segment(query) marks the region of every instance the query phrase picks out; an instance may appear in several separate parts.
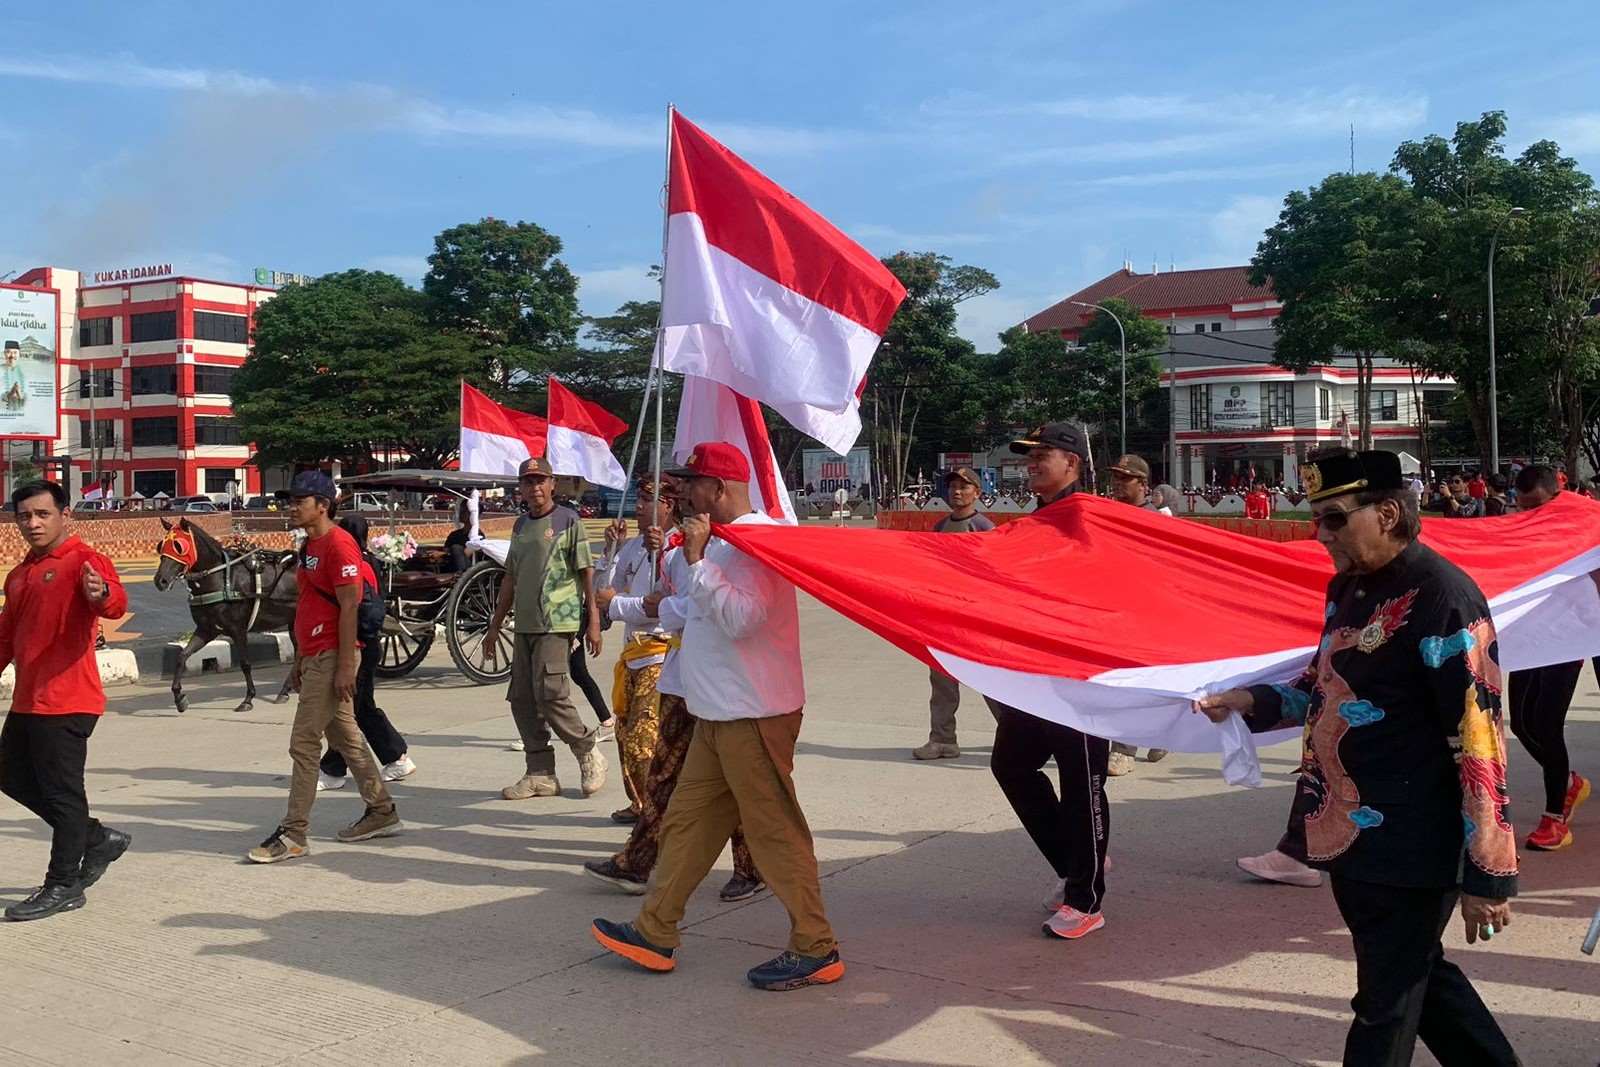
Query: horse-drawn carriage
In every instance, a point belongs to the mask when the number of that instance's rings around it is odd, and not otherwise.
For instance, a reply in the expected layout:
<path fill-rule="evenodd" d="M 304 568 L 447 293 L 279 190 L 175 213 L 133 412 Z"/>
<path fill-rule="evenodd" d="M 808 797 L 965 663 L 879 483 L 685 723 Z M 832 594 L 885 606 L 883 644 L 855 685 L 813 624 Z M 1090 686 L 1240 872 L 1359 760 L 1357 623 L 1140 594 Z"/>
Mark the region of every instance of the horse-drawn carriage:
<path fill-rule="evenodd" d="M 478 685 L 504 681 L 510 676 L 511 646 L 503 635 L 492 659 L 488 654 L 488 629 L 504 575 L 504 542 L 479 541 L 470 546 L 481 558 L 460 571 L 453 568 L 450 552 L 427 549 L 410 562 L 380 566 L 378 576 L 387 611 L 380 637 L 382 650 L 377 673 L 395 679 L 411 672 L 426 658 L 442 626 L 449 654 L 459 670 Z M 181 684 L 188 657 L 221 635 L 231 641 L 246 681 L 246 698 L 235 710 L 249 711 L 256 694 L 247 654 L 248 633 L 287 630 L 292 621 L 297 591 L 293 551 L 228 546 L 182 518 L 167 525 L 167 535 L 158 547 L 157 589 L 165 590 L 181 579 L 187 584 L 195 632 L 178 659 L 172 689 L 178 710 L 188 707 Z M 465 501 L 472 491 L 507 487 L 514 480 L 450 471 L 398 470 L 345 478 L 342 487 L 365 492 L 388 491 L 390 534 L 397 531 L 400 497 L 407 493 L 433 497 L 447 495 Z"/>

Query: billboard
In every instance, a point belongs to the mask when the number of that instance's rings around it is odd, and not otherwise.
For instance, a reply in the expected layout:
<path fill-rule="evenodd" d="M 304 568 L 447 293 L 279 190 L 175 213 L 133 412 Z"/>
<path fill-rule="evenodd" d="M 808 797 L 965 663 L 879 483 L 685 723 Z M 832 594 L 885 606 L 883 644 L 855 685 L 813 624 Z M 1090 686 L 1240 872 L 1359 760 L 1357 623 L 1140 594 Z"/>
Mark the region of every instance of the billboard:
<path fill-rule="evenodd" d="M 0 438 L 54 439 L 58 436 L 57 353 L 59 338 L 59 294 L 55 291 L 28 287 L 0 286 Z"/>
<path fill-rule="evenodd" d="M 1212 428 L 1216 430 L 1242 430 L 1259 428 L 1261 424 L 1261 386 L 1256 381 L 1239 385 L 1211 385 Z"/>
<path fill-rule="evenodd" d="M 851 499 L 858 499 L 870 491 L 871 477 L 870 450 L 864 446 L 850 450 L 848 456 L 842 457 L 830 450 L 822 449 L 803 450 L 802 457 L 803 489 L 808 496 L 832 496 L 837 489 L 846 489 Z"/>

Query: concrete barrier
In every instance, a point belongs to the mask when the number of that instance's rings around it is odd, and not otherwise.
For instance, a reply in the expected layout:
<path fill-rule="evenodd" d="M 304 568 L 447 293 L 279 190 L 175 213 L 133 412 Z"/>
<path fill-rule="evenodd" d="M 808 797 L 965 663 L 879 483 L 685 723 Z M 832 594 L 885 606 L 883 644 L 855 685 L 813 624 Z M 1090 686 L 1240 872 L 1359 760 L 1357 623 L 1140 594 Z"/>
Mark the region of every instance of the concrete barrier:
<path fill-rule="evenodd" d="M 248 636 L 246 652 L 251 667 L 293 662 L 293 647 L 287 632 L 274 633 L 253 633 Z M 171 678 L 175 673 L 179 657 L 187 642 L 175 641 L 164 644 L 149 644 L 138 649 L 137 654 L 144 672 L 151 677 Z M 222 672 L 237 669 L 232 641 L 220 638 L 210 642 L 189 657 L 186 669 L 190 673 L 207 671 Z"/>
<path fill-rule="evenodd" d="M 133 652 L 121 649 L 97 650 L 96 658 L 103 687 L 111 687 L 134 684 L 140 679 L 140 667 Z M 13 695 L 15 684 L 15 667 L 9 664 L 0 675 L 0 699 L 9 700 Z"/>

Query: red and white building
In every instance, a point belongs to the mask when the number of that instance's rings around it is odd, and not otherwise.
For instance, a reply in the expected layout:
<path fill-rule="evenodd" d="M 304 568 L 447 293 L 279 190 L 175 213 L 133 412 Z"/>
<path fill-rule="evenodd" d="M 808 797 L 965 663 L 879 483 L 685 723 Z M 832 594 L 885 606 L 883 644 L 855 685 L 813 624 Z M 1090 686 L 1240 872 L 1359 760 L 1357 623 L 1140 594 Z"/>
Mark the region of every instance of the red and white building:
<path fill-rule="evenodd" d="M 1341 441 L 1346 420 L 1353 437 L 1359 420 L 1355 356 L 1335 353 L 1329 364 L 1298 373 L 1271 365 L 1277 336 L 1272 323 L 1283 307 L 1269 288 L 1250 285 L 1246 266 L 1144 274 L 1121 269 L 1029 318 L 1022 325 L 1030 331 L 1052 331 L 1073 342 L 1098 312 L 1082 306 L 1116 298 L 1128 301 L 1145 316 L 1167 323 L 1171 353 L 1160 354 L 1162 388 L 1171 390 L 1177 454 L 1175 484 L 1197 487 L 1213 484 L 1229 485 L 1253 476 L 1269 483 L 1298 487 L 1298 464 L 1312 451 Z M 1456 390 L 1452 379 L 1423 377 L 1396 361 L 1380 355 L 1376 361 L 1370 402 L 1375 447 L 1420 456 L 1422 427 L 1446 421 L 1445 405 Z"/>
<path fill-rule="evenodd" d="M 138 277 L 161 269 L 107 273 L 121 280 L 89 285 L 78 271 L 43 266 L 20 275 L 11 284 L 54 289 L 60 293 L 59 371 L 60 419 L 58 438 L 39 453 L 70 457 L 74 497 L 94 488 L 95 444 L 98 436 L 98 469 L 111 497 L 212 495 L 221 500 L 231 487 L 241 496 L 261 493 L 261 472 L 250 462 L 254 451 L 241 439 L 231 411 L 232 377 L 246 357 L 257 308 L 276 293 L 272 288 L 187 277 Z"/>

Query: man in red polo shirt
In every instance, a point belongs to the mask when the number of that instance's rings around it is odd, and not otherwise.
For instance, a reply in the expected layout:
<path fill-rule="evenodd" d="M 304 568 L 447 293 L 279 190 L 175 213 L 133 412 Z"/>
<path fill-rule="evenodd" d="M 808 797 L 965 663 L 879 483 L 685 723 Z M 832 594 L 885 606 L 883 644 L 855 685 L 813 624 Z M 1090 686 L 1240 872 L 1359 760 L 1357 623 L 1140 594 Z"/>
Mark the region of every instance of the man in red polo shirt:
<path fill-rule="evenodd" d="M 5 917 L 13 922 L 38 919 L 84 906 L 84 893 L 128 847 L 131 838 L 90 818 L 83 779 L 88 740 L 106 706 L 95 654 L 97 620 L 121 618 L 128 600 L 112 563 L 66 530 L 70 515 L 67 493 L 59 485 L 39 480 L 20 486 L 11 496 L 18 528 L 31 551 L 5 578 L 5 607 L 0 612 L 0 667 L 15 665 L 13 704 L 0 733 L 0 790 L 36 814 L 53 829 L 51 857 L 44 885 L 28 899 L 5 909 Z"/>

